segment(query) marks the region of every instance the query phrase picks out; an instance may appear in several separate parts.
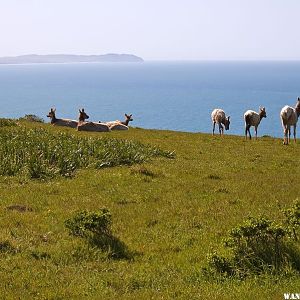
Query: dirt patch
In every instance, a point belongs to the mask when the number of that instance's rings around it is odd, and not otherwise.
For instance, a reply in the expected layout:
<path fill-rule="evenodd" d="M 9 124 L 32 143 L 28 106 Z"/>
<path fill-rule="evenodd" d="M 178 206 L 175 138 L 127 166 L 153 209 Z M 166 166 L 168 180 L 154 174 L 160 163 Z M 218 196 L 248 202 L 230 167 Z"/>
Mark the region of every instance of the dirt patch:
<path fill-rule="evenodd" d="M 26 212 L 30 212 L 34 210 L 32 208 L 25 205 L 14 204 L 16 205 L 11 205 L 5 208 L 8 210 L 12 210 L 17 211 L 22 213 Z"/>

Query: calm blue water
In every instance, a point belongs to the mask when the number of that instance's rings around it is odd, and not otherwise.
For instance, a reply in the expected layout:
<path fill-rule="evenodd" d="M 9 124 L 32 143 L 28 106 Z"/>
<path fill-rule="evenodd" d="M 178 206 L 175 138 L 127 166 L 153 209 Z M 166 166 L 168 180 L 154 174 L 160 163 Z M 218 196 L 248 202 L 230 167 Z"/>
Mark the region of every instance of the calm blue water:
<path fill-rule="evenodd" d="M 223 108 L 232 118 L 230 134 L 243 134 L 244 130 L 243 119 L 243 112 L 248 109 L 258 110 L 259 104 L 266 107 L 268 117 L 262 121 L 259 130 L 260 135 L 267 134 L 273 136 L 282 136 L 282 131 L 279 116 L 280 108 L 286 104 L 294 105 L 300 93 L 300 62 L 148 62 L 139 64 L 56 64 L 34 65 L 0 65 L 0 100 L 1 106 L 0 117 L 19 117 L 28 114 L 35 114 L 45 119 L 50 107 L 57 107 L 57 117 L 77 118 L 78 108 L 84 107 L 92 120 L 108 121 L 123 118 L 124 113 L 132 113 L 134 119 L 133 126 L 196 132 L 211 132 L 211 125 L 210 114 L 213 108 Z"/>

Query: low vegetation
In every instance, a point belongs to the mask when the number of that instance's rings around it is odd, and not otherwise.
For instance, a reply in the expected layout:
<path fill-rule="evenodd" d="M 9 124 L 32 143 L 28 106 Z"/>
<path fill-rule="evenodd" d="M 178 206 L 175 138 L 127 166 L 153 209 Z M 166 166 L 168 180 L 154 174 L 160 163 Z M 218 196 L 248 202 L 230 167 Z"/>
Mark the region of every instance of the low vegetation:
<path fill-rule="evenodd" d="M 3 127 L 8 127 L 17 126 L 17 124 L 15 120 L 9 119 L 0 118 L 0 128 Z"/>
<path fill-rule="evenodd" d="M 130 254 L 125 244 L 113 235 L 111 228 L 112 219 L 109 210 L 104 208 L 97 212 L 93 212 L 83 211 L 79 212 L 73 217 L 65 221 L 65 225 L 68 229 L 71 235 L 85 239 L 87 241 L 88 245 L 94 248 L 98 248 L 107 254 L 107 258 L 129 258 Z"/>
<path fill-rule="evenodd" d="M 208 260 L 209 267 L 203 269 L 204 274 L 215 278 L 219 276 L 226 277 L 235 277 L 239 279 L 244 279 L 249 276 L 264 274 L 289 274 L 295 272 L 299 274 L 300 268 L 300 250 L 299 246 L 296 242 L 295 228 L 294 224 L 297 223 L 297 227 L 300 220 L 298 213 L 299 202 L 297 202 L 297 219 L 294 213 L 288 215 L 294 220 L 292 223 L 293 235 L 289 236 L 290 231 L 286 224 L 291 224 L 290 219 L 282 224 L 264 217 L 256 218 L 251 217 L 242 224 L 234 228 L 229 232 L 229 236 L 225 241 L 225 246 L 230 249 L 231 257 L 224 257 L 214 252 L 208 255 Z M 290 213 L 294 208 L 286 210 Z"/>
<path fill-rule="evenodd" d="M 0 180 L 0 290 L 2 299 L 240 299 L 283 299 L 283 293 L 296 293 L 300 290 L 299 263 L 299 186 L 300 168 L 299 143 L 282 146 L 282 140 L 266 137 L 246 141 L 243 137 L 226 135 L 222 136 L 131 128 L 127 131 L 103 133 L 78 132 L 74 129 L 23 120 L 0 128 L 1 175 Z M 207 259 L 208 252 L 210 256 L 209 265 Z"/>
<path fill-rule="evenodd" d="M 146 161 L 155 156 L 174 157 L 173 153 L 167 151 L 163 151 L 156 147 L 146 146 L 138 142 L 117 139 L 76 137 L 73 135 L 65 133 L 51 133 L 47 130 L 41 129 L 33 129 L 19 128 L 16 130 L 0 130 L 0 175 L 8 176 L 12 176 L 20 174 L 30 178 L 41 178 L 54 177 L 58 175 L 68 177 L 72 176 L 75 170 L 88 167 L 99 168 L 116 166 L 121 165 L 130 165 Z"/>
<path fill-rule="evenodd" d="M 40 117 L 33 114 L 28 114 L 23 117 L 19 118 L 19 121 L 26 121 L 31 122 L 44 123 L 44 119 L 43 119 Z"/>

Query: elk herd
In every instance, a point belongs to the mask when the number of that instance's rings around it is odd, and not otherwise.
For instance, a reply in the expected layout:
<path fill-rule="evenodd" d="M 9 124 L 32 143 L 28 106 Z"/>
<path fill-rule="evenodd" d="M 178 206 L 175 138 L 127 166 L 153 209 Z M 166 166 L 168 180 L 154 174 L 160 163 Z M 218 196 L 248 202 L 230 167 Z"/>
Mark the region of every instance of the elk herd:
<path fill-rule="evenodd" d="M 83 108 L 79 112 L 78 121 L 69 119 L 60 119 L 56 118 L 56 109 L 52 108 L 51 109 L 47 116 L 51 119 L 51 124 L 59 126 L 65 126 L 75 128 L 79 131 L 106 132 L 117 130 L 128 130 L 129 121 L 133 121 L 131 113 L 130 115 L 125 114 L 125 120 L 123 121 L 115 120 L 117 121 L 101 122 L 94 122 L 86 121 L 89 117 Z M 296 127 L 300 112 L 300 97 L 298 97 L 295 107 L 292 107 L 287 105 L 282 108 L 280 113 L 280 117 L 284 133 L 284 144 L 286 145 L 290 143 L 291 127 L 293 127 L 293 133 L 295 143 L 296 141 Z M 260 107 L 258 113 L 252 110 L 248 110 L 244 113 L 245 131 L 245 138 L 249 137 L 251 140 L 251 134 L 250 129 L 252 125 L 255 130 L 255 136 L 257 140 L 257 133 L 258 127 L 262 119 L 267 117 L 266 111 L 265 107 Z M 224 110 L 220 109 L 214 109 L 211 114 L 211 117 L 213 125 L 213 129 L 212 133 L 214 136 L 216 123 L 218 126 L 220 135 L 224 135 L 224 129 L 229 131 L 230 120 L 230 116 L 226 116 Z"/>
<path fill-rule="evenodd" d="M 58 126 L 64 126 L 73 128 L 77 128 L 78 131 L 104 132 L 106 132 L 117 130 L 128 130 L 129 128 L 128 126 L 130 121 L 133 121 L 131 113 L 130 115 L 125 114 L 125 120 L 123 121 L 115 120 L 117 121 L 103 122 L 93 122 L 85 121 L 90 118 L 82 107 L 81 111 L 79 108 L 79 114 L 78 121 L 69 119 L 62 119 L 56 118 L 56 108 L 51 108 L 47 116 L 51 119 L 51 124 Z"/>
<path fill-rule="evenodd" d="M 300 113 L 300 97 L 298 97 L 295 107 L 292 107 L 287 105 L 282 108 L 280 114 L 281 123 L 283 128 L 284 134 L 284 140 L 283 144 L 287 145 L 290 141 L 291 131 L 291 127 L 293 127 L 293 133 L 295 143 L 296 141 L 296 127 L 297 123 Z M 255 131 L 255 136 L 257 140 L 257 130 L 260 123 L 262 119 L 267 117 L 265 107 L 260 107 L 258 113 L 252 110 L 248 110 L 244 113 L 245 129 L 245 136 L 246 140 L 249 134 L 249 139 L 251 139 L 250 127 L 254 125 Z M 225 112 L 221 109 L 214 109 L 211 115 L 213 125 L 213 129 L 212 133 L 214 136 L 215 128 L 216 123 L 219 128 L 219 134 L 223 136 L 224 130 L 229 130 L 230 120 L 230 116 L 226 117 Z"/>

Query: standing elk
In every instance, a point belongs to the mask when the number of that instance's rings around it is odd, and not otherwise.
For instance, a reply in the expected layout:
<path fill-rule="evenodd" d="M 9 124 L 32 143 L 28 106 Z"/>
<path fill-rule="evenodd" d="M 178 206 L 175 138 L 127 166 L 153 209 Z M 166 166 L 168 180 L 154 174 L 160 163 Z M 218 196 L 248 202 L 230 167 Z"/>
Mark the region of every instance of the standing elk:
<path fill-rule="evenodd" d="M 215 126 L 217 123 L 219 127 L 219 131 L 220 135 L 223 135 L 224 133 L 224 128 L 225 126 L 225 130 L 229 130 L 230 120 L 230 116 L 226 117 L 225 112 L 221 109 L 214 109 L 211 115 L 211 117 L 213 124 L 213 129 L 212 134 L 214 135 L 215 130 Z"/>
<path fill-rule="evenodd" d="M 282 125 L 284 132 L 284 139 L 283 144 L 285 145 L 289 144 L 290 140 L 291 132 L 291 126 L 293 126 L 294 143 L 295 141 L 296 143 L 296 129 L 297 123 L 300 113 L 300 99 L 298 96 L 297 102 L 294 108 L 290 106 L 287 105 L 283 107 L 280 113 L 280 116 Z"/>
<path fill-rule="evenodd" d="M 267 117 L 265 107 L 260 107 L 259 109 L 259 113 L 256 112 L 252 110 L 247 110 L 244 115 L 245 125 L 245 136 L 247 140 L 247 133 L 249 133 L 249 137 L 251 141 L 251 138 L 250 127 L 253 126 L 255 127 L 255 136 L 257 140 L 257 130 L 260 123 L 262 119 Z"/>

